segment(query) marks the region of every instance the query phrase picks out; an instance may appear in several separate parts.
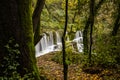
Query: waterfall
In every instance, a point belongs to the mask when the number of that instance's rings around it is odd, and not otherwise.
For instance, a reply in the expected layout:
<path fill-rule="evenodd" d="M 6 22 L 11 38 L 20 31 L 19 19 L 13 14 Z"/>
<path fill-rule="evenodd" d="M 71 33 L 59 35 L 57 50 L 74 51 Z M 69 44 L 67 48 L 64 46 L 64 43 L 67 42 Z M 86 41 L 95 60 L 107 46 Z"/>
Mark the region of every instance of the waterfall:
<path fill-rule="evenodd" d="M 75 35 L 75 39 L 76 38 L 82 37 L 82 32 L 81 31 L 77 31 Z"/>
<path fill-rule="evenodd" d="M 37 52 L 38 54 L 40 50 L 41 51 L 40 43 L 38 43 L 35 47 L 36 54 Z"/>
<path fill-rule="evenodd" d="M 47 48 L 48 44 L 47 45 L 48 41 L 47 36 L 44 32 L 43 38 L 42 36 L 42 39 L 41 39 L 39 44 L 41 44 L 41 51 L 45 50 Z"/>
<path fill-rule="evenodd" d="M 82 32 L 81 31 L 77 31 L 75 35 L 75 37 L 73 41 L 74 42 L 78 43 L 77 44 L 77 47 L 79 52 L 83 52 L 83 41 Z"/>
<path fill-rule="evenodd" d="M 61 38 L 58 32 L 54 32 L 56 33 L 56 42 L 57 44 L 61 43 Z"/>
<path fill-rule="evenodd" d="M 55 51 L 60 51 L 62 48 L 62 44 L 61 37 L 59 33 L 60 32 L 55 32 L 56 36 L 56 40 Z"/>
<path fill-rule="evenodd" d="M 56 36 L 56 44 L 54 44 L 53 32 L 52 31 L 45 34 L 44 32 L 42 39 L 41 37 L 41 39 L 37 44 L 35 47 L 36 54 L 36 58 L 37 57 L 41 55 L 45 55 L 44 54 L 54 51 L 56 51 L 60 50 L 61 46 L 61 38 L 58 32 L 55 32 Z"/>
<path fill-rule="evenodd" d="M 48 44 L 47 42 L 48 46 L 50 46 L 54 45 L 53 32 L 49 32 L 48 34 L 50 34 L 46 37 L 48 37 Z"/>
<path fill-rule="evenodd" d="M 43 33 L 43 37 L 41 39 L 37 44 L 35 47 L 36 55 L 36 57 L 46 54 L 53 51 L 60 51 L 62 48 L 61 36 L 60 36 L 59 32 L 55 32 L 56 37 L 55 35 L 53 38 L 53 32 L 51 31 L 52 32 Z M 77 50 L 80 52 L 83 52 L 83 41 L 82 32 L 81 31 L 77 31 L 75 35 L 75 38 L 70 42 L 74 42 L 78 44 L 75 45 L 77 46 Z M 66 40 L 69 41 L 69 37 L 68 36 Z"/>

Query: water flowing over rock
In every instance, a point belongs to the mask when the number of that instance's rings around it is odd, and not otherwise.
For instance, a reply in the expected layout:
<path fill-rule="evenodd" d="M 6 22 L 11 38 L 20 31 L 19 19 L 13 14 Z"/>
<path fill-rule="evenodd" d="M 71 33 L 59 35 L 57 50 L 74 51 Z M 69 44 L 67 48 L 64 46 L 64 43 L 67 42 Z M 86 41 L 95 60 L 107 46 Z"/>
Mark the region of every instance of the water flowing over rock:
<path fill-rule="evenodd" d="M 46 54 L 50 52 L 56 51 L 60 51 L 62 48 L 61 36 L 60 36 L 59 32 L 55 32 L 55 38 L 54 38 L 52 30 L 51 32 L 45 33 L 43 33 L 43 37 L 42 38 L 37 44 L 35 47 L 36 55 L 36 57 Z M 82 32 L 81 31 L 77 31 L 75 35 L 75 38 L 70 42 L 75 42 L 77 47 L 78 52 L 82 52 L 83 50 L 83 46 L 82 42 L 83 42 Z M 69 41 L 69 37 L 67 35 L 67 41 Z"/>
<path fill-rule="evenodd" d="M 54 32 L 56 33 L 56 41 L 58 45 L 60 43 L 61 45 L 61 37 L 59 33 L 58 32 Z"/>
<path fill-rule="evenodd" d="M 77 31 L 75 35 L 75 39 L 81 37 L 82 37 L 82 32 L 81 31 Z"/>
<path fill-rule="evenodd" d="M 62 46 L 61 42 L 61 38 L 58 32 L 55 32 L 56 36 L 56 42 L 55 43 L 57 44 L 54 44 L 53 32 L 51 31 L 52 32 L 44 33 L 42 38 L 37 44 L 35 47 L 36 55 L 36 57 L 40 56 L 53 51 L 57 51 L 61 50 L 61 46 Z"/>
<path fill-rule="evenodd" d="M 74 42 L 78 43 L 77 44 L 77 48 L 79 52 L 83 52 L 83 39 L 82 32 L 81 31 L 77 31 L 75 35 L 75 37 L 73 41 Z"/>

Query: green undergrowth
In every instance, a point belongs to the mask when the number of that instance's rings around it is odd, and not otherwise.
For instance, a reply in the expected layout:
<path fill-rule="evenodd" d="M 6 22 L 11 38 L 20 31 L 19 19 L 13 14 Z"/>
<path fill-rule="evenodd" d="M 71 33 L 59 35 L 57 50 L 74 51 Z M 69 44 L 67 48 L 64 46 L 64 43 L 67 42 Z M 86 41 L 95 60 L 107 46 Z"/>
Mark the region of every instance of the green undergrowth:
<path fill-rule="evenodd" d="M 86 56 L 82 53 L 77 53 L 79 52 L 72 51 L 72 48 L 68 48 L 67 50 L 66 48 L 66 53 L 67 57 L 66 55 L 66 61 L 68 65 L 73 64 L 82 64 L 80 63 L 84 62 L 84 60 L 85 60 L 87 56 Z M 58 52 L 52 57 L 52 61 L 56 61 L 54 62 L 61 64 L 64 63 L 62 61 L 63 57 L 62 56 L 62 52 L 60 52 L 62 51 Z"/>
<path fill-rule="evenodd" d="M 18 71 L 18 68 L 20 64 L 19 65 L 19 61 L 18 61 L 20 56 L 20 52 L 18 48 L 19 48 L 19 45 L 16 43 L 15 43 L 14 39 L 10 39 L 6 45 L 5 46 L 7 54 L 6 55 L 3 59 L 1 63 L 0 64 L 0 72 L 1 70 L 0 75 L 0 80 L 34 80 L 34 76 L 33 78 L 32 76 L 34 73 L 35 72 L 26 74 L 23 76 L 22 77 Z"/>
<path fill-rule="evenodd" d="M 82 68 L 86 68 L 92 66 L 90 67 L 94 67 L 109 68 L 115 68 L 117 66 L 115 58 L 115 56 L 112 56 L 106 53 L 107 54 L 103 53 L 98 53 L 100 54 L 96 53 L 93 53 L 91 59 L 91 64 L 89 64 L 89 62 L 88 55 L 84 55 L 83 53 L 74 52 L 71 48 L 67 48 L 69 49 L 66 49 L 66 53 L 67 57 L 66 55 L 66 61 L 68 65 L 73 64 L 81 65 Z M 52 61 L 56 61 L 54 62 L 61 64 L 63 63 L 62 60 L 63 59 L 62 56 L 62 52 L 60 52 L 56 53 L 52 58 Z"/>

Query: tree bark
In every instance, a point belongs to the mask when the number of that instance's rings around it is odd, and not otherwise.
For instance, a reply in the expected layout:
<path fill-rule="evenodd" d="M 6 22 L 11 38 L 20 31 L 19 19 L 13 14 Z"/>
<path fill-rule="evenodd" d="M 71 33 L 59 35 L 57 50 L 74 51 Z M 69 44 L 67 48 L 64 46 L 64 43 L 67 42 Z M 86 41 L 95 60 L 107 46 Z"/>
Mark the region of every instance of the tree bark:
<path fill-rule="evenodd" d="M 3 10 L 1 11 L 0 12 L 0 37 L 1 35 L 0 40 L 0 52 L 2 56 L 2 59 L 0 56 L 0 61 L 2 61 L 4 56 L 5 58 L 5 56 L 10 53 L 6 53 L 5 48 L 4 46 L 6 45 L 8 41 L 11 37 L 15 39 L 15 42 L 19 44 L 20 56 L 19 63 L 20 65 L 18 71 L 23 77 L 25 75 L 23 74 L 31 73 L 31 75 L 35 80 L 39 80 L 40 79 L 39 76 L 36 64 L 35 53 L 34 47 L 33 30 L 32 22 L 31 7 L 32 6 L 31 3 L 32 0 L 1 0 L 0 3 L 0 10 Z"/>
<path fill-rule="evenodd" d="M 83 39 L 84 51 L 83 49 L 85 55 L 86 54 L 89 52 L 88 45 L 88 31 L 90 23 L 90 16 L 86 22 L 85 27 L 83 33 Z"/>
<path fill-rule="evenodd" d="M 65 43 L 65 39 L 67 27 L 68 19 L 68 0 L 66 0 L 65 13 L 65 26 L 62 38 L 62 45 L 63 59 L 63 67 L 64 71 L 63 69 L 64 76 L 64 80 L 67 80 L 67 78 L 68 66 L 66 62 L 66 53 L 65 48 L 66 50 Z"/>
<path fill-rule="evenodd" d="M 20 30 L 19 25 L 19 24 L 18 9 L 17 11 L 18 7 L 18 6 L 16 2 L 17 1 L 11 0 L 7 1 L 9 0 L 1 0 L 0 3 L 0 11 L 1 9 L 0 14 L 0 55 L 1 53 L 0 58 L 0 62 L 2 62 L 4 56 L 8 55 L 7 54 L 4 46 L 9 42 L 7 41 L 11 38 L 10 37 L 18 38 L 20 35 L 18 34 L 20 34 L 19 30 Z M 17 26 L 18 28 L 18 29 L 16 28 Z"/>
<path fill-rule="evenodd" d="M 91 24 L 90 19 L 91 19 L 90 16 L 90 14 L 86 22 L 85 27 L 83 31 L 83 39 L 84 51 L 83 49 L 84 53 L 85 54 L 89 53 L 89 41 L 88 43 L 89 40 L 88 35 L 88 31 Z M 99 9 L 104 2 L 106 0 L 100 0 L 96 6 L 95 5 L 94 14 L 95 12 L 94 17 L 96 17 L 96 15 Z"/>
<path fill-rule="evenodd" d="M 89 64 L 91 64 L 91 59 L 92 47 L 93 39 L 92 41 L 92 36 L 94 23 L 94 10 L 95 0 L 90 0 L 90 24 L 91 22 L 90 29 L 90 47 L 89 51 L 90 49 L 89 54 Z"/>
<path fill-rule="evenodd" d="M 32 21 L 31 6 L 31 1 L 33 0 L 26 0 L 28 1 L 24 0 L 20 0 L 18 1 L 18 5 L 19 17 L 21 30 L 20 31 L 20 43 L 19 41 L 21 56 L 21 60 L 20 58 L 21 62 L 20 60 L 21 64 L 21 67 L 25 69 L 21 69 L 23 70 L 19 72 L 22 72 L 22 74 L 30 73 L 34 73 L 36 75 L 33 75 L 35 78 L 39 80 L 39 76 L 37 70 L 36 64 L 35 53 L 34 46 L 33 42 L 34 44 L 33 31 Z M 27 70 L 27 71 L 25 70 L 26 68 Z"/>
<path fill-rule="evenodd" d="M 119 45 L 119 39 L 117 38 L 120 25 L 120 1 L 116 1 L 117 3 L 116 2 L 117 10 L 116 12 L 117 16 L 114 23 L 112 33 L 112 45 L 115 46 L 111 48 L 112 52 L 111 51 L 112 55 L 116 55 L 115 61 L 116 59 L 117 64 L 120 64 L 120 52 L 118 51 Z"/>
<path fill-rule="evenodd" d="M 37 3 L 35 9 L 33 13 L 32 20 L 33 25 L 34 37 L 34 44 L 35 46 L 42 37 L 40 34 L 40 21 L 41 13 L 45 3 L 45 0 L 37 0 Z"/>
<path fill-rule="evenodd" d="M 120 25 L 120 1 L 117 6 L 118 6 L 117 12 L 117 16 L 115 20 L 114 25 L 112 32 L 112 36 L 116 36 L 118 32 Z"/>

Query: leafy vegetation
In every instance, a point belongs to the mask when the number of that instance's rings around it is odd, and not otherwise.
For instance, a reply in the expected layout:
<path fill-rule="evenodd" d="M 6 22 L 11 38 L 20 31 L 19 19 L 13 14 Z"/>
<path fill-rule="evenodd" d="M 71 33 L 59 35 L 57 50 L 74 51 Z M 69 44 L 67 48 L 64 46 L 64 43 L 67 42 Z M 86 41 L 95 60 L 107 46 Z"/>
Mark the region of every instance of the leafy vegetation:
<path fill-rule="evenodd" d="M 94 71 L 91 67 L 99 67 L 103 69 L 112 69 L 117 68 L 117 70 L 120 66 L 119 67 L 118 57 L 120 52 L 119 47 L 120 44 L 118 40 L 119 39 L 119 30 L 118 33 L 116 36 L 112 36 L 112 31 L 118 15 L 120 13 L 116 11 L 119 9 L 119 6 L 117 7 L 114 6 L 119 5 L 119 1 L 99 0 L 95 0 L 94 7 L 94 12 L 95 14 L 93 15 L 94 19 L 92 38 L 92 44 L 93 44 L 91 48 L 91 57 L 89 57 L 90 55 L 88 54 L 90 47 L 90 37 L 89 39 L 90 33 L 90 28 L 88 27 L 87 34 L 87 38 L 88 42 L 84 42 L 88 45 L 88 48 L 83 47 L 86 49 L 88 49 L 88 51 L 85 55 L 82 53 L 79 54 L 75 52 L 74 51 L 72 48 L 66 48 L 66 54 L 67 52 L 66 60 L 67 58 L 66 62 L 68 65 L 69 66 L 73 64 L 79 64 L 83 70 L 84 71 L 88 70 L 86 69 L 88 68 Z M 78 30 L 84 31 L 86 25 L 87 26 L 89 26 L 91 23 L 88 24 L 87 21 L 89 22 L 90 10 L 90 5 L 89 7 L 90 1 L 91 0 L 70 0 L 68 6 L 68 30 L 67 28 L 68 35 L 70 38 L 70 40 L 73 40 L 73 34 Z M 46 1 L 45 8 L 43 9 L 43 13 L 41 19 L 42 26 L 43 26 L 41 30 L 43 30 L 47 28 L 56 30 L 56 28 L 63 29 L 64 21 L 65 23 L 64 19 L 65 11 L 64 13 L 65 7 L 65 0 L 61 1 L 59 0 L 48 3 L 50 2 L 48 1 Z M 56 63 L 63 64 L 62 58 L 63 56 L 61 52 L 56 53 L 52 59 L 52 61 L 55 61 Z M 108 76 L 104 76 L 106 80 L 109 79 Z M 91 63 L 89 63 L 89 58 L 91 58 Z M 48 16 L 46 19 L 45 16 Z M 82 35 L 84 36 L 84 32 Z M 115 76 L 114 79 L 116 79 Z M 84 41 L 84 37 L 83 39 Z M 115 38 L 116 37 L 118 38 Z"/>
<path fill-rule="evenodd" d="M 6 49 L 6 51 L 9 53 L 5 54 L 8 56 L 5 56 L 3 61 L 0 65 L 1 70 L 0 68 L 0 70 L 4 73 L 1 75 L 0 76 L 0 80 L 23 80 L 27 79 L 30 80 L 34 80 L 33 76 L 32 78 L 32 73 L 26 74 L 22 77 L 18 72 L 19 66 L 20 65 L 19 62 L 20 52 L 18 48 L 19 48 L 19 45 L 16 43 L 14 43 L 14 39 L 12 37 L 8 42 L 8 44 L 4 46 Z"/>
<path fill-rule="evenodd" d="M 15 8 L 16 10 L 13 10 L 14 14 L 14 11 L 18 11 L 20 13 L 16 16 L 20 15 L 19 17 L 21 21 L 17 20 L 19 18 L 15 18 L 16 22 L 17 23 L 12 23 L 10 21 L 15 16 L 7 14 L 9 15 L 7 16 L 13 16 L 7 21 L 11 23 L 8 25 L 14 24 L 11 26 L 16 26 L 11 28 L 10 27 L 10 31 L 5 29 L 9 27 L 4 27 L 3 23 L 4 24 L 8 22 L 6 21 L 1 23 L 2 19 L 0 19 L 0 25 L 3 26 L 0 30 L 1 37 L 0 44 L 0 48 L 6 50 L 0 50 L 1 53 L 4 59 L 0 59 L 0 71 L 4 73 L 1 75 L 0 73 L 0 79 L 3 80 L 11 80 L 18 79 L 23 80 L 27 79 L 34 80 L 33 75 L 39 77 L 39 74 L 37 76 L 37 70 L 35 64 L 35 56 L 34 52 L 33 43 L 36 44 L 42 38 L 41 34 L 44 33 L 51 31 L 54 33 L 57 31 L 61 32 L 60 36 L 63 35 L 62 40 L 63 38 L 63 44 L 67 46 L 63 46 L 63 52 L 67 55 L 63 55 L 61 51 L 55 52 L 55 53 L 52 57 L 48 54 L 50 57 L 47 63 L 45 60 L 43 55 L 43 62 L 45 66 L 40 67 L 38 66 L 41 74 L 40 75 L 45 75 L 40 77 L 44 79 L 50 78 L 49 79 L 53 78 L 49 76 L 48 77 L 47 69 L 51 62 L 53 63 L 52 67 L 56 65 L 59 69 L 60 67 L 60 72 L 55 71 L 56 75 L 61 74 L 61 70 L 66 71 L 65 68 L 68 67 L 68 78 L 69 80 L 71 75 L 72 76 L 69 72 L 69 70 L 71 71 L 76 68 L 77 68 L 78 72 L 72 72 L 79 74 L 80 72 L 80 76 L 85 73 L 90 80 L 97 80 L 98 77 L 100 78 L 98 80 L 119 80 L 120 78 L 120 74 L 119 76 L 120 70 L 120 28 L 119 30 L 120 24 L 120 0 L 69 0 L 67 5 L 68 9 L 68 13 L 65 13 L 66 0 L 37 0 L 33 0 L 31 7 L 29 3 L 28 6 L 23 5 L 19 6 L 18 5 L 19 9 Z M 83 36 L 84 52 L 80 53 L 75 50 L 70 46 L 68 46 L 70 43 L 65 42 L 65 38 L 68 37 L 70 38 L 70 41 L 74 39 L 75 32 L 79 30 L 83 32 Z M 24 67 L 28 68 L 28 69 L 24 69 L 25 73 L 22 77 L 19 71 L 20 66 L 24 68 Z M 18 62 L 23 58 L 26 62 L 22 65 Z M 6 43 L 10 36 L 18 38 L 16 40 L 12 39 L 11 39 Z M 76 76 L 77 80 L 82 79 L 86 79 L 85 77 L 83 78 Z M 9 10 L 7 10 L 8 5 L 5 9 L 5 11 L 0 11 L 3 12 L 9 12 Z M 23 57 L 21 58 L 20 58 L 21 52 L 25 53 Z M 61 68 L 64 63 L 67 66 L 62 69 Z M 68 19 L 65 19 L 65 15 L 68 15 Z M 16 32 L 15 34 L 12 28 L 15 28 Z M 95 74 L 94 78 L 91 78 L 92 74 Z M 19 0 L 18 3 L 22 4 L 22 1 Z M 74 66 L 75 64 L 75 68 L 73 67 L 69 69 L 69 67 Z M 16 24 L 18 23 L 21 25 L 13 25 Z M 32 0 L 29 0 L 28 2 L 31 2 Z M 28 3 L 25 0 L 24 3 Z M 20 39 L 22 41 L 16 41 Z M 111 75 L 115 74 L 115 77 Z M 33 28 L 32 25 L 32 20 L 33 22 Z M 29 66 L 32 64 L 31 68 Z M 44 67 L 45 67 L 46 70 L 44 70 Z M 31 15 L 33 12 L 33 16 Z M 6 18 L 6 16 L 2 18 Z M 66 21 L 66 25 L 64 25 L 65 23 Z M 30 54 L 26 54 L 29 53 L 30 51 Z M 11 12 L 12 15 L 12 10 Z M 66 27 L 68 28 L 63 28 Z M 6 36 L 8 37 L 3 37 Z M 33 39 L 34 36 L 34 41 Z M 18 42 L 20 43 L 15 43 Z M 8 45 L 3 45 L 6 44 Z M 42 62 L 41 58 L 40 59 Z M 32 71 L 30 70 L 33 69 Z M 73 80 L 75 79 L 74 77 Z"/>

